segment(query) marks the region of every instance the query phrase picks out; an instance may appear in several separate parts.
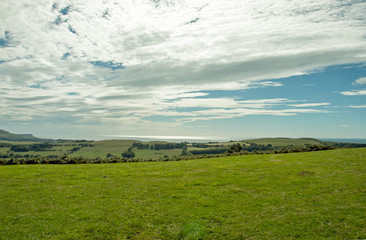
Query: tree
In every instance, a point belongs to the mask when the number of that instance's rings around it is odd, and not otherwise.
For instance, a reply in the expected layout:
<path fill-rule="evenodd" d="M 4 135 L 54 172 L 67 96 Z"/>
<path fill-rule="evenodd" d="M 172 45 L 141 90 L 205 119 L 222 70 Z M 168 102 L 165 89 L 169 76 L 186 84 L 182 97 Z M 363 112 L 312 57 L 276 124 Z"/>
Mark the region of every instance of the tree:
<path fill-rule="evenodd" d="M 181 156 L 187 156 L 188 152 L 187 151 L 187 146 L 184 146 L 182 150 Z"/>
<path fill-rule="evenodd" d="M 231 146 L 230 147 L 227 151 L 230 153 L 236 152 L 240 152 L 242 150 L 242 146 L 238 143 L 236 144 L 234 144 Z"/>
<path fill-rule="evenodd" d="M 121 154 L 121 155 L 126 158 L 134 158 L 135 157 L 135 153 L 131 151 L 126 151 Z"/>

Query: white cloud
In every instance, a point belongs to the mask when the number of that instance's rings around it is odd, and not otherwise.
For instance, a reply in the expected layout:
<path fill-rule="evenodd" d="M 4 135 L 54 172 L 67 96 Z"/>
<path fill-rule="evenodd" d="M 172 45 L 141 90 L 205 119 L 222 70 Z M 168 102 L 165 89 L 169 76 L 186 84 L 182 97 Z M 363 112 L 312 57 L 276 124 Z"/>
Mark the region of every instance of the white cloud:
<path fill-rule="evenodd" d="M 366 90 L 353 90 L 349 91 L 345 91 L 339 93 L 346 96 L 355 96 L 366 95 Z"/>
<path fill-rule="evenodd" d="M 331 104 L 329 103 L 306 103 L 302 104 L 292 104 L 288 106 L 297 107 L 312 107 L 323 106 L 327 106 Z"/>
<path fill-rule="evenodd" d="M 28 56 L 47 58 L 51 56 L 60 58 L 68 51 L 72 57 L 89 61 L 110 61 L 121 62 L 126 66 L 133 66 L 158 62 L 186 64 L 190 62 L 208 64 L 255 61 L 259 58 L 299 55 L 318 51 L 325 52 L 336 52 L 340 50 L 348 50 L 355 53 L 342 58 L 338 62 L 348 62 L 359 61 L 366 46 L 362 38 L 365 28 L 363 24 L 365 19 L 361 17 L 366 4 L 362 3 L 343 5 L 337 1 L 324 1 L 316 3 L 312 1 L 297 1 L 289 2 L 284 0 L 269 4 L 267 1 L 176 1 L 173 5 L 160 1 L 159 6 L 148 0 L 140 1 L 125 0 L 123 4 L 113 1 L 99 2 L 58 1 L 57 7 L 52 10 L 52 2 L 40 0 L 25 4 L 20 0 L 15 4 L 11 1 L 4 1 L 1 14 L 5 20 L 0 26 L 1 32 L 10 31 L 17 43 L 14 47 L 5 50 L 5 59 Z M 59 11 L 70 5 L 70 11 L 64 15 Z M 308 66 L 301 70 L 307 71 L 315 66 Z M 61 19 L 58 25 L 54 24 L 58 17 Z M 334 63 L 323 62 L 323 66 Z M 289 69 L 292 75 L 297 72 Z"/>
<path fill-rule="evenodd" d="M 350 108 L 356 108 L 357 109 L 362 108 L 366 108 L 366 105 L 355 105 L 351 106 L 347 106 Z"/>
<path fill-rule="evenodd" d="M 200 120 L 230 118 L 248 115 L 276 115 L 283 116 L 310 113 L 328 113 L 311 107 L 326 106 L 330 103 L 308 103 L 286 105 L 294 101 L 282 98 L 268 99 L 259 99 L 244 101 L 234 97 L 211 97 L 206 91 L 217 90 L 244 90 L 267 87 L 282 87 L 273 79 L 305 74 L 331 65 L 365 62 L 366 46 L 364 35 L 366 28 L 366 2 L 351 2 L 347 4 L 334 0 L 319 1 L 281 0 L 270 2 L 263 0 L 256 1 L 184 0 L 173 1 L 127 0 L 122 2 L 114 0 L 93 1 L 59 0 L 53 2 L 44 0 L 22 1 L 3 0 L 0 10 L 0 38 L 10 42 L 5 46 L 0 46 L 0 104 L 1 110 L 0 119 L 28 119 L 66 118 L 70 121 L 87 123 L 108 121 L 117 122 L 125 126 L 159 124 L 145 119 L 152 116 L 177 116 L 184 120 Z M 354 90 L 340 93 L 344 95 L 366 95 L 366 90 Z M 305 108 L 288 110 L 288 106 Z M 359 84 L 365 82 L 362 78 L 355 81 Z M 176 126 L 182 123 L 178 120 L 171 125 Z M 112 70 L 113 66 L 121 66 Z M 186 108 L 202 108 L 194 110 Z"/>
<path fill-rule="evenodd" d="M 360 78 L 355 81 L 354 84 L 358 84 L 361 85 L 366 84 L 366 77 L 362 77 L 364 78 Z"/>

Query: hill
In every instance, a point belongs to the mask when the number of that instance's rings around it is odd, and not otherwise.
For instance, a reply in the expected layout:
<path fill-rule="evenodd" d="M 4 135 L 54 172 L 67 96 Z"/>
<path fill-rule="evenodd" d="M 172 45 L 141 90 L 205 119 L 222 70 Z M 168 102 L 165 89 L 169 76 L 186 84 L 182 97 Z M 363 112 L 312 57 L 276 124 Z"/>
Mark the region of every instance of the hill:
<path fill-rule="evenodd" d="M 0 239 L 7 239 L 362 239 L 366 238 L 366 205 L 365 190 L 366 168 L 366 148 L 358 149 L 342 149 L 317 152 L 237 156 L 174 162 L 153 162 L 114 164 L 0 166 Z"/>
<path fill-rule="evenodd" d="M 238 141 L 199 143 L 178 143 L 158 141 L 145 142 L 132 140 L 106 140 L 98 141 L 76 140 L 54 140 L 37 138 L 30 134 L 14 134 L 4 130 L 0 130 L 0 159 L 7 159 L 14 158 L 18 159 L 43 158 L 54 159 L 63 157 L 80 158 L 99 158 L 104 159 L 121 158 L 125 152 L 137 161 L 152 160 L 152 161 L 173 159 L 177 157 L 192 157 L 196 158 L 201 155 L 208 155 L 212 156 L 226 153 L 235 144 L 241 146 L 241 153 L 279 153 L 308 151 L 313 145 L 320 146 L 329 146 L 329 148 L 345 148 L 366 147 L 366 144 L 341 143 L 325 141 L 312 138 L 269 138 L 251 139 Z"/>
<path fill-rule="evenodd" d="M 27 142 L 42 142 L 53 141 L 49 139 L 44 139 L 35 137 L 31 134 L 17 134 L 11 133 L 7 131 L 0 129 L 0 140 L 4 141 L 8 141 Z"/>
<path fill-rule="evenodd" d="M 264 138 L 245 140 L 241 142 L 249 143 L 253 143 L 265 145 L 272 144 L 270 145 L 277 146 L 304 145 L 326 145 L 332 143 L 330 142 L 324 141 L 312 138 L 284 138 L 281 137 L 277 138 Z"/>

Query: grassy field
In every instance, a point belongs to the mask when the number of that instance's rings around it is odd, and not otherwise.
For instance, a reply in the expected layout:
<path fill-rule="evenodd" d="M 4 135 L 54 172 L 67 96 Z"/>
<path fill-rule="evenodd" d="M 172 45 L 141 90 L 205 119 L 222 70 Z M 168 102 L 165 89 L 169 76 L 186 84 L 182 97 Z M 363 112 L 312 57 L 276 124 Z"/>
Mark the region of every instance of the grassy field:
<path fill-rule="evenodd" d="M 327 143 L 324 141 L 312 138 L 289 138 L 279 137 L 277 138 L 265 138 L 251 139 L 236 141 L 232 141 L 220 143 L 211 143 L 214 144 L 222 144 L 225 146 L 229 146 L 233 144 L 239 143 L 242 144 L 246 143 L 246 144 L 250 143 L 254 143 L 263 145 L 267 145 L 270 144 L 274 146 L 279 146 L 300 145 L 307 145 L 305 144 L 314 145 Z"/>
<path fill-rule="evenodd" d="M 82 147 L 81 146 L 86 143 L 69 141 L 64 143 L 52 143 L 54 146 L 50 149 L 46 151 L 39 151 L 17 152 L 13 152 L 14 154 L 27 155 L 31 155 L 35 156 L 38 155 L 43 156 L 56 155 L 60 157 L 67 155 L 73 157 L 98 158 L 106 158 L 107 154 L 109 153 L 120 158 L 122 153 L 132 146 L 133 143 L 139 141 L 129 140 L 104 140 L 102 141 L 93 141 L 85 142 L 91 145 L 91 147 Z M 162 158 L 165 156 L 172 157 L 181 155 L 183 149 L 156 150 L 144 149 L 140 149 L 134 148 L 133 151 L 136 155 L 135 158 L 152 159 L 156 160 Z M 14 145 L 26 145 L 37 144 L 37 142 L 18 142 L 0 141 L 0 143 L 6 143 Z M 10 147 L 0 147 L 0 154 L 6 154 L 10 149 Z M 146 144 L 163 143 L 160 141 L 152 141 L 150 142 L 143 142 Z M 81 147 L 78 151 L 73 152 L 71 151 L 74 147 Z"/>
<path fill-rule="evenodd" d="M 178 147 L 173 149 L 164 149 L 158 148 L 159 150 L 149 148 L 156 144 L 166 144 L 169 142 L 154 141 L 146 142 L 142 142 L 131 140 L 114 140 L 92 141 L 77 141 L 68 140 L 64 141 L 52 142 L 52 147 L 44 150 L 30 151 L 12 151 L 10 147 L 5 144 L 18 145 L 25 145 L 40 144 L 36 142 L 18 142 L 0 141 L 0 154 L 4 155 L 8 154 L 7 158 L 11 158 L 9 154 L 13 154 L 20 158 L 26 156 L 32 156 L 52 157 L 56 156 L 61 157 L 65 155 L 71 157 L 98 158 L 106 158 L 111 155 L 117 157 L 121 157 L 121 154 L 131 148 L 135 155 L 135 159 L 145 159 L 160 160 L 176 156 L 180 156 L 182 153 L 182 147 Z M 299 146 L 312 145 L 322 145 L 333 144 L 330 142 L 325 142 L 320 140 L 308 138 L 293 139 L 291 138 L 264 138 L 260 139 L 255 139 L 238 141 L 234 141 L 218 143 L 208 143 L 203 147 L 191 143 L 187 144 L 187 152 L 192 151 L 192 154 L 210 154 L 209 150 L 217 150 L 210 153 L 215 154 L 225 152 L 231 145 L 239 143 L 242 145 L 249 146 L 253 143 L 266 146 L 270 144 L 274 147 Z M 137 142 L 150 145 L 148 149 L 140 149 L 132 145 Z M 224 151 L 216 151 L 222 149 Z M 254 151 L 253 149 L 249 151 Z"/>
<path fill-rule="evenodd" d="M 125 151 L 130 147 L 131 147 L 133 143 L 139 141 L 129 140 L 105 140 L 103 141 L 99 141 L 93 142 L 94 147 L 87 147 L 83 148 L 76 152 L 69 155 L 75 157 L 82 156 L 92 158 L 96 157 L 105 158 L 108 152 L 115 156 L 121 157 L 121 153 Z M 135 158 L 154 159 L 158 159 L 166 156 L 170 157 L 175 156 L 179 156 L 183 150 L 181 149 L 161 150 L 139 149 L 134 148 L 133 151 L 136 155 Z M 146 144 L 152 145 L 155 143 L 161 143 L 158 141 L 153 141 L 151 142 L 146 142 Z"/>
<path fill-rule="evenodd" d="M 173 162 L 73 165 L 28 165 L 0 166 L 0 239 L 209 239 L 317 239 L 321 238 L 340 239 L 366 238 L 366 148 L 289 154 L 265 155 L 255 155 Z"/>
<path fill-rule="evenodd" d="M 261 138 L 259 139 L 245 140 L 240 142 L 251 143 L 253 143 L 265 145 L 270 144 L 274 146 L 279 146 L 298 145 L 303 145 L 308 144 L 312 145 L 321 144 L 325 142 L 323 141 L 311 138 L 300 138 L 296 139 L 288 138 Z"/>
<path fill-rule="evenodd" d="M 78 151 L 71 154 L 70 156 L 75 156 L 75 157 L 79 156 L 88 157 L 102 157 L 102 158 L 106 157 L 107 153 L 110 153 L 116 156 L 121 156 L 121 153 L 125 151 L 130 147 L 131 147 L 134 141 L 132 140 L 107 140 L 103 141 L 97 141 L 93 143 L 94 147 L 89 147 L 83 148 Z"/>

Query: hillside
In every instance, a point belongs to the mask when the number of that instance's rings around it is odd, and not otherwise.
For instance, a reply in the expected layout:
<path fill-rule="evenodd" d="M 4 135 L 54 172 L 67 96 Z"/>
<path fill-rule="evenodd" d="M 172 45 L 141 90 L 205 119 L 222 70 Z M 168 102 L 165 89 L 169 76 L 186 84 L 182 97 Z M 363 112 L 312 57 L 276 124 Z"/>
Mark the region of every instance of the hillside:
<path fill-rule="evenodd" d="M 187 161 L 113 164 L 0 166 L 0 239 L 6 239 L 362 239 L 366 238 L 366 205 L 365 190 L 366 168 L 366 148 L 359 149 L 343 149 L 318 152 L 237 156 Z"/>
<path fill-rule="evenodd" d="M 281 138 L 264 138 L 245 140 L 241 142 L 249 143 L 253 143 L 266 145 L 270 144 L 274 146 L 280 146 L 299 145 L 304 145 L 309 144 L 311 145 L 318 144 L 322 145 L 331 144 L 331 142 L 324 141 L 312 138 L 283 138 L 279 137 Z"/>
<path fill-rule="evenodd" d="M 98 141 L 76 140 L 54 140 L 37 138 L 30 134 L 14 134 L 0 129 L 0 159 L 8 159 L 12 158 L 19 159 L 29 159 L 40 158 L 55 159 L 64 157 L 73 158 L 98 158 L 105 159 L 122 158 L 124 153 L 131 154 L 133 159 L 140 161 L 149 160 L 156 161 L 173 159 L 177 157 L 184 157 L 195 158 L 202 155 L 220 155 L 228 152 L 231 146 L 240 144 L 241 150 L 236 150 L 233 152 L 250 153 L 278 153 L 307 151 L 312 145 L 323 146 L 329 146 L 329 148 L 345 148 L 366 147 L 366 144 L 341 143 L 324 141 L 312 138 L 265 138 L 236 141 L 209 143 L 178 143 L 158 141 L 145 142 L 132 140 L 106 140 Z"/>
<path fill-rule="evenodd" d="M 52 141 L 48 139 L 43 139 L 35 137 L 31 134 L 17 134 L 11 133 L 7 131 L 0 129 L 0 140 L 5 141 L 9 141 L 28 142 L 41 142 Z"/>

